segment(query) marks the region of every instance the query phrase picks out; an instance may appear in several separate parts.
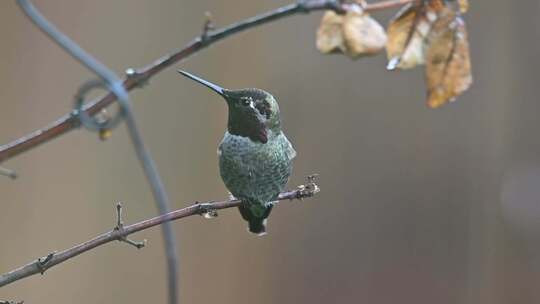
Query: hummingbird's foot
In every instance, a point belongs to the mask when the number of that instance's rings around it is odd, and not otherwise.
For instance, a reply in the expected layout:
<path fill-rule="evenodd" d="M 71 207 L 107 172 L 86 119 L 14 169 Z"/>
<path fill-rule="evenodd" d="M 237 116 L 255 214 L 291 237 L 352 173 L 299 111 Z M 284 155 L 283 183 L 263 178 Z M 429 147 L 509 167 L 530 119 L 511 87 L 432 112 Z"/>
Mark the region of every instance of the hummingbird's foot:
<path fill-rule="evenodd" d="M 233 201 L 238 200 L 231 192 L 228 192 L 228 197 L 229 201 Z"/>
<path fill-rule="evenodd" d="M 268 202 L 266 203 L 266 207 L 273 206 L 279 203 L 279 200 L 275 200 L 275 201 Z"/>
<path fill-rule="evenodd" d="M 122 217 L 122 205 L 119 201 L 116 206 L 117 216 L 117 224 L 115 228 L 113 230 L 114 232 L 118 232 L 119 236 L 117 238 L 118 241 L 127 243 L 128 244 L 133 246 L 138 249 L 140 249 L 146 246 L 147 240 L 145 239 L 142 241 L 134 241 L 128 238 L 127 237 L 124 233 L 124 225 Z"/>
<path fill-rule="evenodd" d="M 252 204 L 249 201 L 245 200 L 243 200 L 234 196 L 231 192 L 228 192 L 229 200 L 230 201 L 240 201 L 242 205 L 248 207 Z"/>
<path fill-rule="evenodd" d="M 305 198 L 311 197 L 315 195 L 316 193 L 320 192 L 320 188 L 319 187 L 316 183 L 316 179 L 318 176 L 318 174 L 313 174 L 308 176 L 307 177 L 307 182 L 305 185 L 301 185 L 297 187 L 297 199 L 302 200 Z"/>

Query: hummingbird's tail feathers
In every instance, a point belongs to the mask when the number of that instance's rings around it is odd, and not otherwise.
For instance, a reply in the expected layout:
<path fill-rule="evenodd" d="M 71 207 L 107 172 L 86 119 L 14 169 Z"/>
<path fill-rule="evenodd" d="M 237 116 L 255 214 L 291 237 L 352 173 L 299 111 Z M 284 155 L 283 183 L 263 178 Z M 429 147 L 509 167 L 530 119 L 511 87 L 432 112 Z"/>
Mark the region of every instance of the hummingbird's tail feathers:
<path fill-rule="evenodd" d="M 254 218 L 254 219 L 249 221 L 248 228 L 248 232 L 255 234 L 258 236 L 263 236 L 267 234 L 266 231 L 266 227 L 267 219 Z"/>
<path fill-rule="evenodd" d="M 239 210 L 242 216 L 242 218 L 248 222 L 248 231 L 259 236 L 262 236 L 266 234 L 266 228 L 267 218 L 270 214 L 273 206 L 271 205 L 265 207 L 264 213 L 260 215 L 256 215 L 250 208 L 250 207 L 243 204 L 239 206 Z"/>

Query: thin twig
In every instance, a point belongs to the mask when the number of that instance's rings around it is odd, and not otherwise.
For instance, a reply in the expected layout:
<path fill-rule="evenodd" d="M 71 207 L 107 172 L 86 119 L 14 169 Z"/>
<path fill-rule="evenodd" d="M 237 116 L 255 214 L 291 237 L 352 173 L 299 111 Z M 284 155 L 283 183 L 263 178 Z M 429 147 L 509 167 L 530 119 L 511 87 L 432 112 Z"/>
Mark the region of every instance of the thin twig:
<path fill-rule="evenodd" d="M 140 241 L 134 241 L 125 236 L 125 229 L 123 219 L 122 212 L 123 208 L 121 203 L 119 201 L 116 206 L 117 224 L 115 228 L 113 229 L 119 231 L 120 234 L 124 236 L 119 239 L 119 241 L 124 242 L 135 247 L 135 248 L 140 249 L 146 246 L 146 240 Z"/>
<path fill-rule="evenodd" d="M 118 226 L 106 233 L 100 235 L 90 240 L 60 252 L 50 254 L 21 267 L 4 274 L 0 275 L 0 287 L 4 286 L 27 277 L 44 272 L 50 268 L 66 261 L 92 249 L 113 241 L 124 241 L 128 235 L 159 225 L 172 221 L 195 215 L 203 215 L 207 213 L 212 213 L 218 210 L 237 207 L 243 203 L 238 200 L 227 200 L 229 201 L 199 203 L 195 203 L 188 207 L 172 211 L 166 214 L 142 221 L 131 225 L 125 226 L 121 229 L 117 229 Z M 313 196 L 320 191 L 311 176 L 307 184 L 300 186 L 296 189 L 291 191 L 281 193 L 278 198 L 279 201 L 288 200 L 299 200 Z"/>
<path fill-rule="evenodd" d="M 334 10 L 341 13 L 351 4 L 342 4 L 337 0 L 306 0 L 294 4 L 290 4 L 263 14 L 245 20 L 220 29 L 207 31 L 205 37 L 197 37 L 181 49 L 171 54 L 164 56 L 147 66 L 139 69 L 127 69 L 127 76 L 123 81 L 123 86 L 127 92 L 148 82 L 150 78 L 172 65 L 181 61 L 209 46 L 225 38 L 248 29 L 290 16 L 323 10 Z M 79 121 L 69 113 L 47 126 L 0 147 L 0 163 L 62 135 L 78 127 Z M 115 101 L 116 97 L 112 92 L 94 101 L 89 102 L 85 109 L 89 115 L 94 115 Z M 387 0 L 365 5 L 364 11 L 369 12 L 394 8 L 417 0 Z"/>
<path fill-rule="evenodd" d="M 144 144 L 136 123 L 135 117 L 131 108 L 128 92 L 124 89 L 123 83 L 111 70 L 94 58 L 80 47 L 68 37 L 61 32 L 42 15 L 33 5 L 30 0 L 17 0 L 19 5 L 33 22 L 37 26 L 68 53 L 100 77 L 105 82 L 120 104 L 128 129 L 131 140 L 139 160 L 144 170 L 147 179 L 151 187 L 154 198 L 160 214 L 166 214 L 169 210 L 169 199 L 154 162 Z M 178 303 L 178 267 L 175 238 L 171 225 L 168 223 L 162 226 L 167 264 L 169 289 L 169 303 L 174 304 Z M 76 118 L 80 118 L 76 115 L 72 116 Z M 120 232 L 122 227 L 118 227 Z M 37 263 L 40 265 L 45 263 Z"/>

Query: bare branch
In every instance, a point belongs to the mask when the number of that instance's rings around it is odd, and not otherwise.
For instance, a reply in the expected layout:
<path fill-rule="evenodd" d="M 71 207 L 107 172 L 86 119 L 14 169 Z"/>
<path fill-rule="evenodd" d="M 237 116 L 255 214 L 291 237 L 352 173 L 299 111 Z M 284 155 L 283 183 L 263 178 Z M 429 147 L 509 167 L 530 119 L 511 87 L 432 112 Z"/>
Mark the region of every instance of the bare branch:
<path fill-rule="evenodd" d="M 261 14 L 256 16 L 220 29 L 205 31 L 205 35 L 197 37 L 181 49 L 171 54 L 164 56 L 147 66 L 139 69 L 130 68 L 126 72 L 126 77 L 123 81 L 124 90 L 130 91 L 147 83 L 150 78 L 167 68 L 185 59 L 207 47 L 228 37 L 243 31 L 293 15 L 304 14 L 314 11 L 327 10 L 333 10 L 337 12 L 343 12 L 349 4 L 342 4 L 337 0 L 307 0 L 284 6 L 269 12 Z M 62 135 L 80 126 L 78 119 L 69 113 L 42 129 L 33 132 L 0 147 L 0 163 Z M 84 109 L 90 115 L 94 115 L 114 102 L 117 98 L 112 92 L 87 104 Z M 388 0 L 364 5 L 364 11 L 369 12 L 380 10 L 395 8 L 418 0 Z"/>
<path fill-rule="evenodd" d="M 195 203 L 188 207 L 172 211 L 168 213 L 127 226 L 122 226 L 121 221 L 117 221 L 117 227 L 110 231 L 73 247 L 57 253 L 52 253 L 48 255 L 21 267 L 4 274 L 0 275 L 0 287 L 4 286 L 27 277 L 44 272 L 52 267 L 93 249 L 113 241 L 125 241 L 128 235 L 159 225 L 172 221 L 195 215 L 204 215 L 210 213 L 214 213 L 218 210 L 237 207 L 243 203 L 239 200 L 229 200 L 225 201 L 217 202 Z M 278 198 L 279 201 L 288 200 L 301 200 L 313 196 L 321 190 L 314 181 L 314 177 L 308 177 L 308 184 L 302 185 L 291 191 L 281 193 Z M 117 229 L 119 222 L 124 229 Z"/>

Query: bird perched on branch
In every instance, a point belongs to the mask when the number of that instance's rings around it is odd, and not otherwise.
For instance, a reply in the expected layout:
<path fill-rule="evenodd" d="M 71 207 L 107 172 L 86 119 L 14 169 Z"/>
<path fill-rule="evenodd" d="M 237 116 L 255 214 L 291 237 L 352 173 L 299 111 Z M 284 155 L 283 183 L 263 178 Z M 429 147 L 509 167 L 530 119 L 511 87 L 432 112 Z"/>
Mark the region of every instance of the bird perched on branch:
<path fill-rule="evenodd" d="M 232 194 L 243 202 L 239 209 L 242 216 L 248 223 L 248 231 L 258 235 L 264 235 L 266 231 L 266 221 L 272 209 L 272 202 L 278 198 L 279 193 L 283 191 L 292 171 L 292 160 L 297 154 L 281 129 L 279 107 L 274 97 L 269 93 L 260 89 L 252 88 L 236 90 L 228 90 L 184 71 L 178 71 L 183 75 L 210 88 L 224 98 L 228 106 L 228 127 L 218 149 L 220 173 L 225 185 Z"/>

